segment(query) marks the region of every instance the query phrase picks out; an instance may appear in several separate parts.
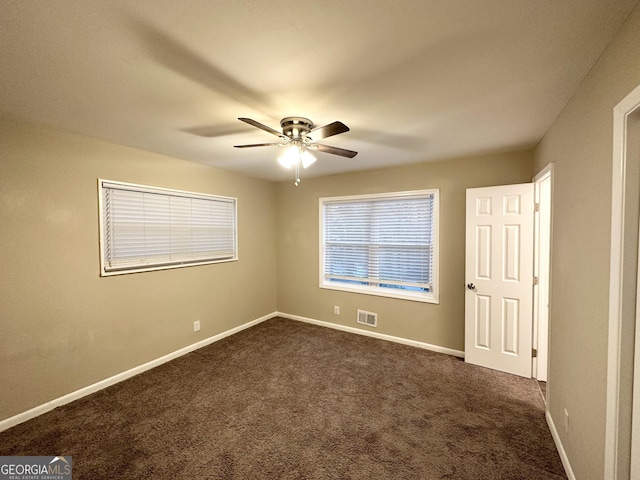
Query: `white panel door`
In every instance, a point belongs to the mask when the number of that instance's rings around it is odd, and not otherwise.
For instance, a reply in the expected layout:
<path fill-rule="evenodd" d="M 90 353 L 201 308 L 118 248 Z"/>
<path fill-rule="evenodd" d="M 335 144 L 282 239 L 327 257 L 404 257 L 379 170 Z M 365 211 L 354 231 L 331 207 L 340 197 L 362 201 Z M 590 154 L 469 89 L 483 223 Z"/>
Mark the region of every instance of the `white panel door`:
<path fill-rule="evenodd" d="M 474 364 L 530 378 L 532 370 L 533 251 L 533 215 L 534 211 L 533 184 L 519 184 L 502 186 L 468 189 L 466 204 L 466 268 L 465 329 L 465 361 Z"/>

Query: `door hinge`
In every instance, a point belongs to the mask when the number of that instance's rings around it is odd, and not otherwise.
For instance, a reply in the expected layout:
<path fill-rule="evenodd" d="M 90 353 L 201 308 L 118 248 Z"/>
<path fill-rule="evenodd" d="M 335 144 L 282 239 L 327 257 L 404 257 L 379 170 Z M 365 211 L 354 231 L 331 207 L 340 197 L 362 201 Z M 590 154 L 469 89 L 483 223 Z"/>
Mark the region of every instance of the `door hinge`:
<path fill-rule="evenodd" d="M 535 203 L 534 206 L 534 210 L 535 212 L 539 212 L 540 210 L 540 203 Z"/>
<path fill-rule="evenodd" d="M 535 349 L 532 349 L 532 358 L 537 358 L 537 349 L 533 348 Z"/>
<path fill-rule="evenodd" d="M 539 284 L 539 280 L 537 276 L 534 276 L 533 279 L 533 285 L 536 286 Z"/>

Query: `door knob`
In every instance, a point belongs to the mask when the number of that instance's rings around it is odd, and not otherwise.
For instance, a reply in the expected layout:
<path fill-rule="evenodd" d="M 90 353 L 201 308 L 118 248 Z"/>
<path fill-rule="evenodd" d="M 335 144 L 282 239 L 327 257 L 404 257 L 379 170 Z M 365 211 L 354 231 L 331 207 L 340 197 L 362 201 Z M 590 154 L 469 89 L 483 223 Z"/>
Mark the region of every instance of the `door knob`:
<path fill-rule="evenodd" d="M 469 283 L 468 285 L 467 283 L 467 288 L 470 290 L 475 290 L 476 287 L 475 286 L 473 283 Z"/>

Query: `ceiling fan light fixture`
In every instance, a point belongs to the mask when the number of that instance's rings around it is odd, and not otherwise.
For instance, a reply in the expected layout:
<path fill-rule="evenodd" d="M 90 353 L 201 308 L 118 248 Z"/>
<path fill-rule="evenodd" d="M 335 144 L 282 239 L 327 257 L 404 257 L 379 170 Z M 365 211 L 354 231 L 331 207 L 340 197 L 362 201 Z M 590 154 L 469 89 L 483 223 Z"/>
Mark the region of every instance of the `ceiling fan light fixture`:
<path fill-rule="evenodd" d="M 300 160 L 300 152 L 298 147 L 294 145 L 288 147 L 285 151 L 278 159 L 278 163 L 280 163 L 283 167 L 288 169 L 297 164 Z"/>
<path fill-rule="evenodd" d="M 303 168 L 306 168 L 313 164 L 316 160 L 315 156 L 310 153 L 307 149 L 303 149 L 300 154 L 300 159 L 302 163 Z"/>

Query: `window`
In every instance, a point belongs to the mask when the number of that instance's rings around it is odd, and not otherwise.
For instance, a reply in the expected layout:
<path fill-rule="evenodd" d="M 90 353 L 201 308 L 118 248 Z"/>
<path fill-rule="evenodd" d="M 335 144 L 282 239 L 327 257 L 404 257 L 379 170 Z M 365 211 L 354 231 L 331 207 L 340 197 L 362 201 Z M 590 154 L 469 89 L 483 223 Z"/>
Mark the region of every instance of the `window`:
<path fill-rule="evenodd" d="M 321 239 L 320 256 L 321 272 L 320 287 L 383 296 L 438 303 L 437 281 L 438 235 L 438 190 L 423 190 L 423 191 L 327 198 L 320 198 L 320 223 Z"/>
<path fill-rule="evenodd" d="M 99 180 L 101 269 L 102 276 L 197 265 L 237 260 L 236 215 L 236 198 L 230 198 L 136 185 L 104 180 Z"/>

